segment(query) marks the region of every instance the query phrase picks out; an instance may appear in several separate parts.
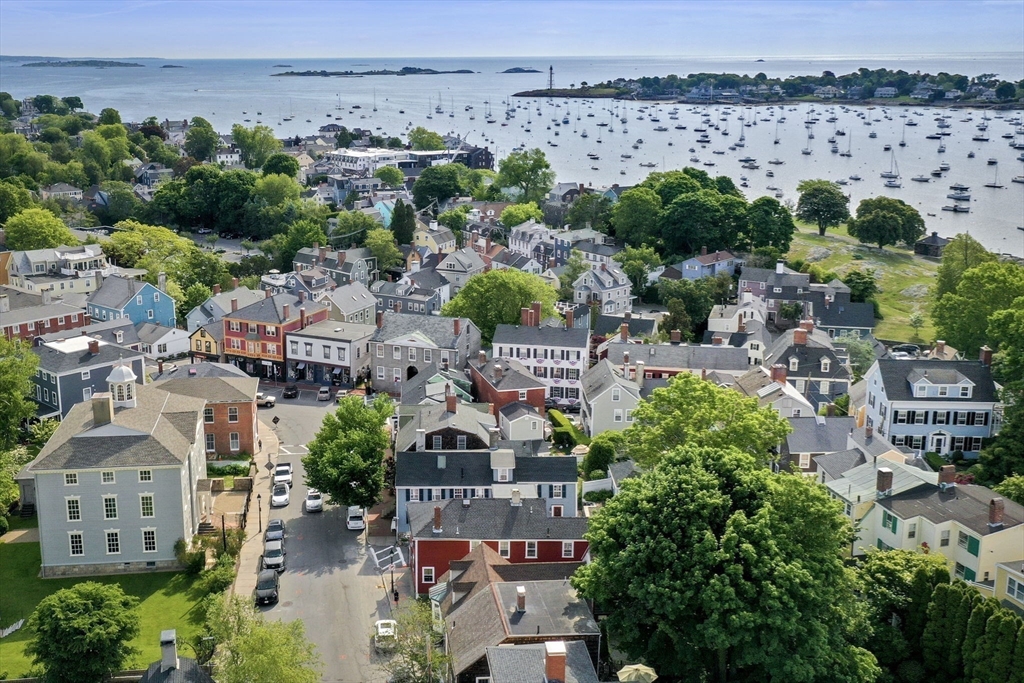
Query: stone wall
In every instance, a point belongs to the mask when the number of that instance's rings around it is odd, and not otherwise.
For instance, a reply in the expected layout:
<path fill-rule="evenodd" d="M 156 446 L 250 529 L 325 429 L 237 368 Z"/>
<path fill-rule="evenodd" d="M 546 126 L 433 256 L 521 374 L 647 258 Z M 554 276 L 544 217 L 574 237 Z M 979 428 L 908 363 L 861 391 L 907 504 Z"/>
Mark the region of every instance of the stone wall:
<path fill-rule="evenodd" d="M 54 578 L 78 576 L 90 576 L 169 571 L 179 571 L 184 568 L 176 559 L 151 562 L 104 563 L 92 564 L 45 566 L 41 568 L 40 573 L 41 578 Z"/>

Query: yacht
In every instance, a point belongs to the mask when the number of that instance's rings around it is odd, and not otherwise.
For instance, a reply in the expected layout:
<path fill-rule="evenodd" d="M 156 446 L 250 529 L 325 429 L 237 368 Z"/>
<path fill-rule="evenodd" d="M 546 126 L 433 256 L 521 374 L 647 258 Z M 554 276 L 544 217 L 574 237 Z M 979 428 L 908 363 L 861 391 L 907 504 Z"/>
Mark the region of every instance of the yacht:
<path fill-rule="evenodd" d="M 912 177 L 912 181 L 919 182 L 930 182 L 930 177 L 925 175 L 920 175 Z"/>

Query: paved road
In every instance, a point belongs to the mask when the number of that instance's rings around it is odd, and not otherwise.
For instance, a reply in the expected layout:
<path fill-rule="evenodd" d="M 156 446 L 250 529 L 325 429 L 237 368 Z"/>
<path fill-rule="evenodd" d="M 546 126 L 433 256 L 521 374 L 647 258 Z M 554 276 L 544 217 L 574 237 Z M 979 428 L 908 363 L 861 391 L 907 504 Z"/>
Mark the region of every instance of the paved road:
<path fill-rule="evenodd" d="M 365 544 L 365 534 L 345 529 L 344 509 L 327 505 L 323 513 L 306 514 L 302 504 L 306 490 L 301 459 L 307 452 L 305 444 L 314 437 L 327 410 L 333 407 L 333 402 L 316 402 L 314 392 L 303 391 L 298 399 L 282 400 L 277 388 L 278 403 L 274 409 L 260 409 L 260 419 L 269 424 L 275 415 L 281 418 L 275 430 L 281 442 L 278 462 L 291 462 L 294 468 L 291 502 L 287 507 L 272 510 L 269 516 L 284 519 L 287 526 L 286 536 L 287 564 L 281 579 L 281 602 L 264 609 L 268 617 L 289 621 L 300 618 L 305 624 L 307 636 L 317 645 L 324 663 L 323 681 L 330 683 L 381 683 L 387 679 L 371 650 L 371 634 L 374 621 L 391 616 L 391 602 Z M 403 600 L 410 592 L 403 589 Z"/>

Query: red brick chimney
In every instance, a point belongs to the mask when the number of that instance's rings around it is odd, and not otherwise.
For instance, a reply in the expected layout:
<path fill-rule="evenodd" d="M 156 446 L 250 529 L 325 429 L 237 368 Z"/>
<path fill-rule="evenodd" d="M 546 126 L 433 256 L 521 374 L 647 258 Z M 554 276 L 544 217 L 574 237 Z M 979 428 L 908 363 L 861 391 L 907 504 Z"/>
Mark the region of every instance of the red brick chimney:
<path fill-rule="evenodd" d="M 516 611 L 521 613 L 526 611 L 526 590 L 525 586 L 517 586 L 516 591 Z"/>
<path fill-rule="evenodd" d="M 670 335 L 670 340 L 672 344 L 681 344 L 681 331 L 677 329 L 674 330 L 671 330 Z"/>
<path fill-rule="evenodd" d="M 945 490 L 952 486 L 955 486 L 956 480 L 956 470 L 955 465 L 941 465 L 938 476 L 938 484 L 941 490 Z"/>
<path fill-rule="evenodd" d="M 701 256 L 706 256 L 708 252 L 708 251 L 706 246 L 702 246 L 701 249 Z"/>
<path fill-rule="evenodd" d="M 442 510 L 440 506 L 434 506 L 433 517 L 433 526 L 432 531 L 434 534 L 438 534 L 442 531 L 442 527 L 441 514 Z"/>
<path fill-rule="evenodd" d="M 299 311 L 300 325 L 300 329 L 304 329 L 307 324 L 306 311 L 305 307 L 300 307 Z"/>
<path fill-rule="evenodd" d="M 566 311 L 566 329 L 573 329 L 574 325 L 574 315 L 573 310 L 570 309 Z"/>
<path fill-rule="evenodd" d="M 869 439 L 873 438 L 873 427 L 869 425 L 865 427 L 865 439 Z"/>
<path fill-rule="evenodd" d="M 290 317 L 290 308 L 289 304 L 283 304 L 282 309 L 282 322 L 287 322 Z"/>
<path fill-rule="evenodd" d="M 232 289 L 237 289 L 239 282 L 238 278 L 233 276 L 232 281 Z"/>
<path fill-rule="evenodd" d="M 746 332 L 745 331 L 745 321 L 741 318 L 738 322 L 737 328 L 737 332 L 742 333 Z"/>
<path fill-rule="evenodd" d="M 800 321 L 799 328 L 804 330 L 809 333 L 814 330 L 814 324 L 813 320 L 809 319 L 805 319 Z"/>
<path fill-rule="evenodd" d="M 542 303 L 538 301 L 534 301 L 532 305 L 533 311 L 533 324 L 540 327 L 542 322 Z"/>
<path fill-rule="evenodd" d="M 626 342 L 628 338 L 629 332 L 629 325 L 623 322 L 620 326 L 620 339 L 622 342 Z"/>
<path fill-rule="evenodd" d="M 487 356 L 485 351 L 481 350 L 478 353 L 478 364 L 481 366 L 485 365 L 487 361 Z"/>
<path fill-rule="evenodd" d="M 298 293 L 298 298 L 300 303 L 305 302 L 306 298 L 306 294 L 305 290 L 300 290 Z"/>
<path fill-rule="evenodd" d="M 238 310 L 238 299 L 236 298 L 232 298 L 231 301 L 231 308 L 232 312 L 234 312 Z"/>
<path fill-rule="evenodd" d="M 532 308 L 523 307 L 521 310 L 521 326 L 527 327 L 532 326 L 530 322 L 532 315 Z"/>
<path fill-rule="evenodd" d="M 455 395 L 450 393 L 446 393 L 445 397 L 446 407 L 446 411 L 450 413 L 456 413 L 457 407 L 457 399 Z M 450 388 L 446 386 L 446 392 L 450 392 Z"/>
<path fill-rule="evenodd" d="M 779 363 L 771 366 L 770 371 L 770 379 L 781 384 L 785 384 L 787 380 L 788 368 L 783 364 Z"/>
<path fill-rule="evenodd" d="M 453 318 L 453 333 L 456 338 L 461 334 L 461 318 Z"/>
<path fill-rule="evenodd" d="M 98 340 L 90 340 L 88 343 L 88 349 L 90 354 L 95 355 L 99 353 L 100 346 Z"/>
<path fill-rule="evenodd" d="M 493 377 L 495 381 L 500 381 L 503 377 L 503 368 L 499 361 L 493 367 Z"/>
<path fill-rule="evenodd" d="M 712 346 L 723 346 L 725 339 L 717 333 L 712 336 Z"/>
<path fill-rule="evenodd" d="M 940 356 L 944 355 L 946 341 L 942 340 L 936 340 L 936 353 Z"/>
<path fill-rule="evenodd" d="M 876 478 L 876 496 L 880 498 L 891 495 L 893 484 L 893 473 L 892 469 L 885 467 L 877 469 Z"/>
<path fill-rule="evenodd" d="M 565 683 L 566 679 L 566 645 L 564 641 L 547 641 L 545 645 L 544 661 L 545 667 L 545 681 L 548 683 Z"/>
<path fill-rule="evenodd" d="M 377 311 L 376 316 L 376 326 L 379 330 L 383 325 L 383 311 Z"/>
<path fill-rule="evenodd" d="M 794 334 L 793 339 L 794 344 L 800 346 L 805 346 L 807 342 L 807 337 L 808 333 L 807 330 L 800 328 L 794 330 Z"/>
<path fill-rule="evenodd" d="M 986 345 L 981 347 L 979 354 L 979 359 L 983 365 L 987 367 L 991 366 L 992 360 L 993 350 Z"/>
<path fill-rule="evenodd" d="M 162 360 L 158 360 L 158 375 L 162 375 L 164 366 L 164 362 Z"/>
<path fill-rule="evenodd" d="M 220 284 L 215 284 L 212 291 L 214 295 L 218 295 L 222 293 L 222 289 Z"/>
<path fill-rule="evenodd" d="M 989 501 L 988 518 L 988 525 L 992 528 L 998 528 L 1003 526 L 1004 522 L 1004 499 L 1001 497 L 994 497 Z"/>
<path fill-rule="evenodd" d="M 272 294 L 272 290 L 268 289 L 263 291 L 265 291 L 265 299 L 267 299 L 271 298 Z"/>

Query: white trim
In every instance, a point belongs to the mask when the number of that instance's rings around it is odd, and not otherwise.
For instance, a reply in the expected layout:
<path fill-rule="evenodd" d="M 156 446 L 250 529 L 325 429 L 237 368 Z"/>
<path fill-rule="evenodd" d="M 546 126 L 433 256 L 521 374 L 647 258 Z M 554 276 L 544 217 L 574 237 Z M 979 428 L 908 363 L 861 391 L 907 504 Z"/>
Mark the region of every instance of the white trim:
<path fill-rule="evenodd" d="M 150 492 L 139 492 L 140 514 L 140 518 L 147 519 L 155 518 L 155 495 Z M 144 515 L 143 498 L 147 496 L 151 498 L 151 505 L 153 514 L 149 515 Z"/>
<path fill-rule="evenodd" d="M 82 509 L 80 496 L 65 496 L 65 506 L 66 520 L 67 522 L 82 521 Z M 71 519 L 70 513 L 69 502 L 73 500 L 77 502 L 77 519 Z"/>
<path fill-rule="evenodd" d="M 70 530 L 66 533 L 68 534 L 69 550 L 69 557 L 81 557 L 85 555 L 84 548 L 84 533 L 79 530 Z M 82 552 L 77 554 L 73 552 L 72 536 L 78 535 L 81 542 L 81 548 Z"/>
<path fill-rule="evenodd" d="M 117 494 L 104 494 L 102 497 L 103 520 L 115 520 L 119 519 L 119 512 L 117 500 Z M 107 516 L 107 500 L 109 500 L 113 498 L 115 516 L 111 517 Z"/>
<path fill-rule="evenodd" d="M 158 552 L 158 545 L 156 533 L 157 531 L 156 527 L 146 527 L 141 529 L 143 542 L 143 553 L 154 553 Z M 152 532 L 153 536 L 153 550 L 146 550 L 146 532 Z"/>
<path fill-rule="evenodd" d="M 428 584 L 434 584 L 436 579 L 434 568 L 433 565 L 429 567 L 425 566 L 421 568 L 421 583 Z M 430 577 L 427 581 L 427 574 L 429 571 Z"/>
<path fill-rule="evenodd" d="M 108 529 L 104 531 L 104 547 L 107 555 L 117 555 L 121 554 L 121 550 L 120 529 Z M 117 534 L 117 546 L 118 550 L 116 552 L 112 552 L 108 549 L 110 548 L 109 534 Z"/>

